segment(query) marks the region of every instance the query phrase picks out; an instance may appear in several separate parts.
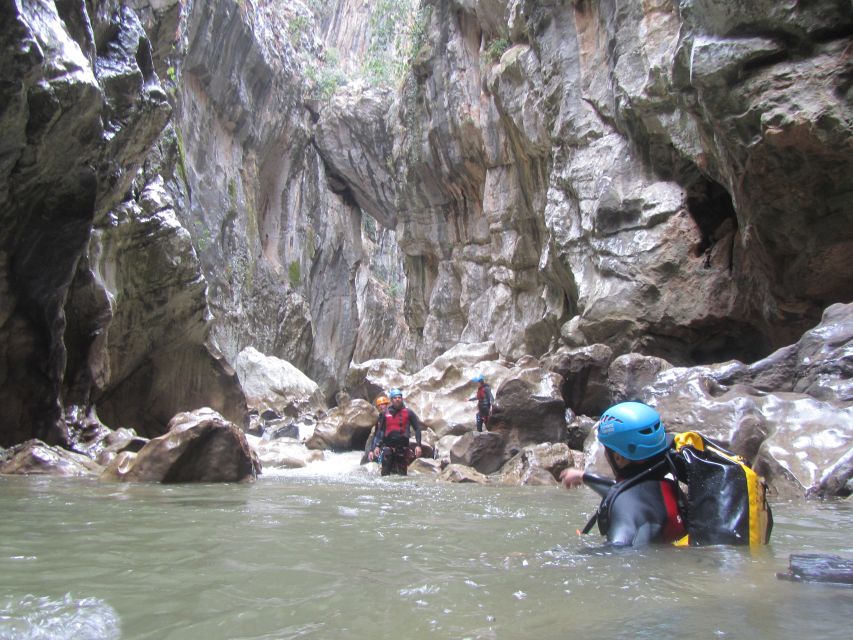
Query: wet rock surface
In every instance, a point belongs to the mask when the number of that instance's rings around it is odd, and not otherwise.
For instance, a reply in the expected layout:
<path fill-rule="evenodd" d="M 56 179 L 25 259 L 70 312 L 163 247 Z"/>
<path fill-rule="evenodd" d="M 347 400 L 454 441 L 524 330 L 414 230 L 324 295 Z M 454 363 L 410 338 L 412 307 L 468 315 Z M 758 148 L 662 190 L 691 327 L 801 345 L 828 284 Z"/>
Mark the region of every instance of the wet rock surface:
<path fill-rule="evenodd" d="M 128 482 L 158 482 L 169 483 L 192 482 L 239 482 L 254 481 L 262 469 L 256 454 L 251 450 L 244 434 L 238 428 L 210 409 L 201 409 L 176 415 L 169 424 L 169 431 L 162 436 L 153 439 L 137 453 L 125 451 L 117 456 L 103 472 L 100 479 Z"/>
<path fill-rule="evenodd" d="M 50 446 L 36 439 L 32 439 L 0 452 L 0 474 L 17 475 L 78 476 L 98 476 L 104 468 L 87 456 L 57 447 Z"/>

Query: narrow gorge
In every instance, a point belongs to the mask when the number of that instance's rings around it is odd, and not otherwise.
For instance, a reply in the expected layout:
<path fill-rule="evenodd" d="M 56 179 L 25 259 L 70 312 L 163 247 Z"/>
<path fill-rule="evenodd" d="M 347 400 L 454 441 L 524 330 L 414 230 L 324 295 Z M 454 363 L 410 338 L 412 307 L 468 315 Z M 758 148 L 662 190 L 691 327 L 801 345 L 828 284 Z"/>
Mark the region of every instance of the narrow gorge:
<path fill-rule="evenodd" d="M 560 444 L 565 465 L 581 450 L 594 418 L 610 403 L 633 398 L 657 405 L 669 429 L 697 428 L 712 433 L 757 464 L 780 494 L 848 495 L 852 491 L 853 239 L 853 15 L 848 1 L 619 0 L 215 0 L 89 0 L 85 3 L 8 0 L 3 9 L 0 177 L 0 369 L 3 412 L 0 440 L 8 458 L 26 440 L 90 455 L 114 431 L 142 440 L 165 434 L 174 418 L 207 407 L 240 431 L 256 429 L 266 410 L 276 424 L 316 426 L 313 449 L 360 449 L 375 416 L 369 404 L 382 389 L 401 386 L 433 432 L 436 450 L 445 457 L 473 428 L 469 378 L 483 371 L 496 389 L 498 446 L 478 463 L 474 443 L 458 460 L 491 474 L 525 447 Z M 265 387 L 256 381 L 273 370 L 285 373 Z"/>

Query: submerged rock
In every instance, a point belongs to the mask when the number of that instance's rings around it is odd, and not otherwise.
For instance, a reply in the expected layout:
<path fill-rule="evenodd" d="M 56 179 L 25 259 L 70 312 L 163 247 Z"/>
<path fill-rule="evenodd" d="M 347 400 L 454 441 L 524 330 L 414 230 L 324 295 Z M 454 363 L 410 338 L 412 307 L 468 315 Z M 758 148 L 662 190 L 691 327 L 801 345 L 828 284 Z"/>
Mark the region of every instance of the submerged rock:
<path fill-rule="evenodd" d="M 457 483 L 467 483 L 490 484 L 491 480 L 488 476 L 479 472 L 475 469 L 461 464 L 450 464 L 442 470 L 438 477 L 440 480 Z"/>

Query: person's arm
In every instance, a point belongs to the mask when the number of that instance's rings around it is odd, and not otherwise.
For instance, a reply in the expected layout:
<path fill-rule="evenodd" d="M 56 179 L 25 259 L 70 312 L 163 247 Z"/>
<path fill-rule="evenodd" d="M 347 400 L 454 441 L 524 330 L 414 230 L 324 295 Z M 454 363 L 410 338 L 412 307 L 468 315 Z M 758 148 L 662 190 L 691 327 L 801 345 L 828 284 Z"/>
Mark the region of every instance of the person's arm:
<path fill-rule="evenodd" d="M 590 473 L 583 473 L 582 480 L 584 485 L 585 485 L 597 493 L 601 498 L 605 497 L 612 487 L 616 484 L 615 480 Z"/>
<path fill-rule="evenodd" d="M 488 400 L 490 410 L 492 409 L 491 408 L 494 403 L 494 398 L 490 388 L 487 384 L 485 388 L 486 392 L 486 396 Z"/>
<path fill-rule="evenodd" d="M 592 489 L 603 498 L 615 484 L 615 480 L 599 476 L 574 468 L 567 468 L 561 472 L 559 479 L 566 489 L 577 487 L 583 484 Z"/>
<path fill-rule="evenodd" d="M 377 422 L 376 433 L 374 439 L 374 450 L 379 448 L 380 444 L 384 441 L 386 423 L 385 422 L 385 414 L 381 413 L 379 417 Z"/>
<path fill-rule="evenodd" d="M 421 433 L 422 425 L 420 420 L 416 414 L 410 409 L 408 409 L 410 423 L 415 431 L 415 437 L 417 446 L 420 447 L 421 445 Z"/>

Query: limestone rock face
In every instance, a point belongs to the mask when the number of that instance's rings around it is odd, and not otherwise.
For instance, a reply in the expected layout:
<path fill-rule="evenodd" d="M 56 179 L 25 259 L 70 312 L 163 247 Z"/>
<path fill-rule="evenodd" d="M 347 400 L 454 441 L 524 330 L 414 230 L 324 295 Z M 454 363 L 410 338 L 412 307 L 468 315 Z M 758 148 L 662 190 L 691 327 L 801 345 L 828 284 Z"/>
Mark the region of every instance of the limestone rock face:
<path fill-rule="evenodd" d="M 852 242 L 849 208 L 840 205 L 849 191 L 851 122 L 847 80 L 850 13 L 831 0 L 793 5 L 692 1 L 679 3 L 615 2 L 536 3 L 530 0 L 463 2 L 441 0 L 427 4 L 419 18 L 425 33 L 390 118 L 397 177 L 396 236 L 406 256 L 406 320 L 411 334 L 406 364 L 416 370 L 458 341 L 494 340 L 503 356 L 540 355 L 552 347 L 605 344 L 617 355 L 631 351 L 658 356 L 676 364 L 707 363 L 737 357 L 750 361 L 790 342 L 817 319 L 827 301 L 847 301 L 851 295 L 851 268 L 843 258 Z M 347 188 L 370 207 L 387 200 L 388 183 L 375 160 L 382 145 L 358 142 L 353 158 L 371 158 L 362 171 L 337 171 Z M 364 130 L 379 131 L 375 112 L 369 113 Z M 337 157 L 325 137 L 326 157 Z"/>
<path fill-rule="evenodd" d="M 111 426 L 131 427 L 144 437 L 163 435 L 172 416 L 193 406 L 208 406 L 241 424 L 247 407 L 235 372 L 207 342 L 210 323 L 206 284 L 187 229 L 177 219 L 172 201 L 158 177 L 143 188 L 137 202 L 126 202 L 98 221 L 90 239 L 88 261 L 80 265 L 72 297 L 74 323 L 86 326 L 86 318 L 103 323 L 102 333 L 87 343 L 69 343 L 77 349 L 70 351 L 88 377 L 82 377 L 80 404 L 86 401 L 85 391 L 89 391 L 102 419 Z"/>
<path fill-rule="evenodd" d="M 225 1 L 192 4 L 186 19 L 187 46 L 179 77 L 181 98 L 175 120 L 182 165 L 170 187 L 182 201 L 180 216 L 197 246 L 215 317 L 210 337 L 231 364 L 246 345 L 288 361 L 318 382 L 327 401 L 337 392 L 356 345 L 359 321 L 356 279 L 364 256 L 361 241 L 361 212 L 349 193 L 336 193 L 312 139 L 313 116 L 306 107 L 307 73 L 316 71 L 319 42 L 316 20 L 302 3 L 263 4 Z"/>
<path fill-rule="evenodd" d="M 87 3 L 60 3 L 38 0 L 5 6 L 0 35 L 3 44 L 0 61 L 4 82 L 0 94 L 0 128 L 3 142 L 0 157 L 0 293 L 0 342 L 3 346 L 0 375 L 4 379 L 0 399 L 6 411 L 0 442 L 8 445 L 37 435 L 51 442 L 67 442 L 63 424 L 62 384 L 79 371 L 68 371 L 68 341 L 85 341 L 104 329 L 98 321 L 81 326 L 68 326 L 68 299 L 78 264 L 85 255 L 93 222 L 123 199 L 140 164 L 166 123 L 170 108 L 151 61 L 150 43 L 135 13 L 125 6 L 105 4 L 100 13 L 90 16 Z"/>
<path fill-rule="evenodd" d="M 169 432 L 152 440 L 137 453 L 123 452 L 106 468 L 100 477 L 105 480 L 116 480 L 128 482 L 160 482 L 167 483 L 190 482 L 237 482 L 254 481 L 261 470 L 257 456 L 251 449 L 244 434 L 235 426 L 210 408 L 177 414 L 169 424 Z"/>
<path fill-rule="evenodd" d="M 315 131 L 315 142 L 326 165 L 329 177 L 338 180 L 342 186 L 351 189 L 350 195 L 364 212 L 370 215 L 383 226 L 393 229 L 396 225 L 395 197 L 396 191 L 396 180 L 389 162 L 393 149 L 393 140 L 388 131 L 387 115 L 392 103 L 391 90 L 366 87 L 356 84 L 339 91 L 321 112 Z"/>

